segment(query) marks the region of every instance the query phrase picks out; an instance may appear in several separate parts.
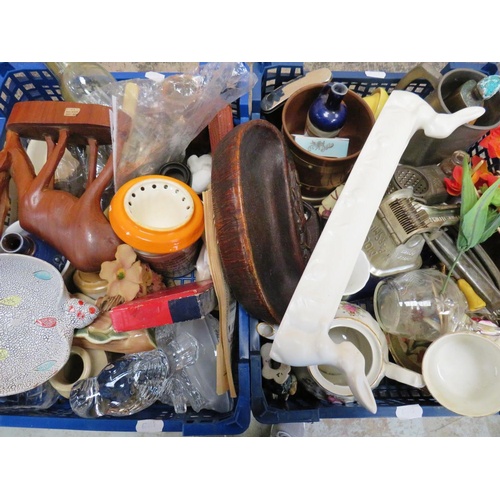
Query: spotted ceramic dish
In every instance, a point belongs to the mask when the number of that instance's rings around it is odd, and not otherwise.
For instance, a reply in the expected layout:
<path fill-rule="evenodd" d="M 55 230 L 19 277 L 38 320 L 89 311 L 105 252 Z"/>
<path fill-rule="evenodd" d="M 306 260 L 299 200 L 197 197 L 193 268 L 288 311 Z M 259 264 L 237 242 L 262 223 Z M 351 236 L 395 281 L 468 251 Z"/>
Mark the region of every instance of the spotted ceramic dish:
<path fill-rule="evenodd" d="M 45 382 L 61 369 L 68 359 L 74 330 L 90 324 L 98 315 L 98 308 L 80 299 L 71 297 L 64 284 L 63 278 L 54 266 L 38 258 L 19 254 L 0 254 L 0 396 L 15 394 L 29 390 Z"/>

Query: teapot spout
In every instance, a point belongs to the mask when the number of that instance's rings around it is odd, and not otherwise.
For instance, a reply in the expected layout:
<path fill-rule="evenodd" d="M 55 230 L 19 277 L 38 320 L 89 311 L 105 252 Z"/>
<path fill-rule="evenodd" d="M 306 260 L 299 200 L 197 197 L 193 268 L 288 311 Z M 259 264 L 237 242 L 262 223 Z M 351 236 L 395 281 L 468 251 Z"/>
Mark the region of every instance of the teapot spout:
<path fill-rule="evenodd" d="M 350 342 L 346 341 L 339 344 L 333 344 L 341 353 L 339 360 L 343 361 L 336 368 L 343 371 L 347 384 L 352 392 L 354 397 L 358 403 L 371 413 L 376 415 L 377 409 L 376 402 L 371 388 L 365 373 L 365 358 L 357 348 Z"/>
<path fill-rule="evenodd" d="M 353 343 L 349 341 L 338 343 L 333 342 L 328 335 L 318 335 L 314 343 L 307 342 L 306 338 L 298 330 L 288 332 L 286 342 L 282 346 L 282 338 L 276 337 L 270 352 L 270 357 L 276 361 L 294 366 L 308 366 L 307 360 L 314 359 L 320 364 L 333 366 L 344 374 L 347 383 L 354 397 L 358 403 L 373 414 L 377 412 L 377 406 L 368 380 L 365 371 L 365 358 Z"/>

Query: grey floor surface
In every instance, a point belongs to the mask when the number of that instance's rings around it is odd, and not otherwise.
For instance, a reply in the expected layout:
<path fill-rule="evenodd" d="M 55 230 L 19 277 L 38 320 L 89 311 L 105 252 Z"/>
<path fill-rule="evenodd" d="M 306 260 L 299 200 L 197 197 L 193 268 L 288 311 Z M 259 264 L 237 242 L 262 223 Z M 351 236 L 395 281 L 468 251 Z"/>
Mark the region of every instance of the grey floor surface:
<path fill-rule="evenodd" d="M 305 437 L 495 437 L 500 436 L 500 415 L 477 418 L 468 418 L 457 415 L 452 417 L 427 417 L 404 420 L 395 416 L 391 418 L 327 419 L 312 423 L 307 423 L 300 427 L 300 433 Z M 0 437 L 125 437 L 179 437 L 178 433 L 139 433 L 74 431 L 47 429 L 0 427 Z M 306 70 L 325 67 L 340 71 L 368 71 L 405 72 L 412 68 L 418 62 L 372 62 L 362 63 L 306 62 L 304 66 Z M 168 62 L 129 62 L 104 62 L 104 66 L 111 71 L 157 71 L 188 72 L 196 68 L 196 63 Z M 261 424 L 253 418 L 246 432 L 237 437 L 266 437 L 271 435 L 271 426 Z M 439 70 L 446 64 L 434 61 L 432 65 Z"/>

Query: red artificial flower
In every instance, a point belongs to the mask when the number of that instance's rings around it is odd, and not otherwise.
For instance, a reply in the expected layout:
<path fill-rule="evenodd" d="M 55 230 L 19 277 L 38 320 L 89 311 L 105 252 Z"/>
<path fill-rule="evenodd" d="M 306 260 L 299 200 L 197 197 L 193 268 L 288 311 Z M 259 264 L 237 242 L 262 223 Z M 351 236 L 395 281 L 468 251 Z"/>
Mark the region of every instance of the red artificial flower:
<path fill-rule="evenodd" d="M 479 146 L 480 146 L 486 149 L 490 158 L 500 158 L 500 127 L 491 130 L 488 135 L 479 142 Z"/>
<path fill-rule="evenodd" d="M 489 172 L 486 174 L 481 174 L 480 179 L 482 181 L 484 181 L 482 185 L 486 185 L 488 188 L 498 180 L 498 176 L 495 175 Z M 481 187 L 483 186 L 479 186 L 477 187 Z"/>
<path fill-rule="evenodd" d="M 490 174 L 486 161 L 478 156 L 474 156 L 471 158 L 472 168 L 472 172 L 471 177 L 473 182 L 476 187 L 479 187 L 484 184 L 483 176 Z M 460 196 L 462 187 L 463 167 L 459 166 L 455 166 L 452 172 L 452 178 L 445 178 L 444 183 L 447 191 L 450 196 Z"/>
<path fill-rule="evenodd" d="M 459 166 L 454 166 L 452 173 L 452 178 L 444 178 L 444 183 L 447 191 L 450 196 L 459 196 L 461 193 L 463 173 L 463 168 Z"/>

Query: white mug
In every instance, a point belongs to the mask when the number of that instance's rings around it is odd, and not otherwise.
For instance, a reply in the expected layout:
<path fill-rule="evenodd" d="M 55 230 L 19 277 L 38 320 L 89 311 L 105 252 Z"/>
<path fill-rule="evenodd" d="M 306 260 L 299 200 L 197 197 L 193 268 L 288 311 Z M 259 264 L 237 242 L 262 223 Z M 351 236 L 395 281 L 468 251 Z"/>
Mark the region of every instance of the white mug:
<path fill-rule="evenodd" d="M 363 355 L 365 359 L 365 371 L 368 382 L 372 389 L 376 388 L 384 377 L 421 389 L 425 385 L 422 375 L 389 361 L 389 352 L 386 338 L 378 324 L 370 313 L 358 306 L 347 302 L 341 302 L 336 315 L 330 326 L 329 335 L 332 341 L 336 343 L 349 341 L 355 345 Z M 346 382 L 344 375 L 333 366 L 323 365 L 294 368 L 294 372 L 306 389 L 320 399 L 330 401 L 334 399 L 347 403 L 356 401 L 353 394 Z"/>
<path fill-rule="evenodd" d="M 469 331 L 449 333 L 432 342 L 425 352 L 422 363 L 422 372 L 427 388 L 436 401 L 446 408 L 458 414 L 470 417 L 487 416 L 500 412 L 500 351 L 499 338 Z"/>

